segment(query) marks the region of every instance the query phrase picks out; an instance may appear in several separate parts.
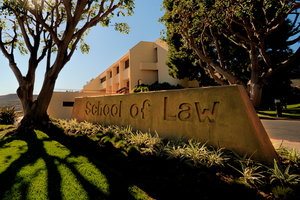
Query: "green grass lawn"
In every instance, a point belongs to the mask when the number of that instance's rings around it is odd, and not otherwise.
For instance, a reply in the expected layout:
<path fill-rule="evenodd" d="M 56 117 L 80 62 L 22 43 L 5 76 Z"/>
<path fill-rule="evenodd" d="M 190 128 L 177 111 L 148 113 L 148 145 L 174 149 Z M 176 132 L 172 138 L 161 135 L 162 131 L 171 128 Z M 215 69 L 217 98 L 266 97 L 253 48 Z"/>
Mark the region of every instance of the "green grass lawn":
<path fill-rule="evenodd" d="M 22 137 L 12 137 L 2 139 L 0 143 L 0 199 L 6 200 L 23 199 L 98 199 L 116 198 L 121 197 L 127 199 L 127 197 L 135 199 L 148 199 L 147 194 L 135 185 L 131 185 L 117 173 L 112 171 L 109 167 L 104 166 L 95 159 L 92 159 L 78 152 L 74 152 L 58 142 L 49 138 L 46 134 L 40 131 L 36 131 L 30 135 Z"/>
<path fill-rule="evenodd" d="M 282 117 L 279 117 L 285 119 L 300 119 L 300 104 L 295 104 L 291 105 L 287 105 L 287 109 L 283 108 L 282 115 Z M 278 118 L 276 115 L 276 111 L 262 110 L 258 110 L 260 111 L 257 111 L 259 117 L 263 118 L 276 119 Z"/>
<path fill-rule="evenodd" d="M 4 136 L 5 134 L 14 130 L 15 130 L 15 127 L 12 125 L 0 125 L 0 138 Z"/>
<path fill-rule="evenodd" d="M 1 133 L 13 127 L 4 127 L 0 134 L 0 199 L 8 200 L 23 199 L 72 199 L 76 200 L 85 199 L 250 199 L 281 199 L 282 195 L 286 195 L 292 199 L 300 196 L 300 184 L 293 185 L 285 184 L 281 186 L 277 181 L 270 185 L 266 167 L 263 171 L 257 171 L 256 166 L 262 169 L 263 165 L 246 161 L 246 167 L 243 171 L 244 177 L 226 163 L 239 170 L 243 162 L 227 157 L 232 153 L 222 151 L 222 158 L 218 151 L 208 151 L 200 157 L 204 146 L 191 142 L 182 146 L 165 146 L 159 146 L 155 144 L 164 145 L 164 141 L 146 134 L 132 134 L 126 136 L 126 131 L 131 133 L 131 129 L 112 126 L 108 127 L 92 125 L 88 123 L 66 122 L 65 133 L 60 129 L 56 128 L 46 133 L 41 131 L 35 131 L 27 135 L 7 136 Z M 295 161 L 291 162 L 287 160 L 284 168 L 288 165 L 293 165 L 287 175 L 294 173 L 299 174 L 299 170 L 300 156 L 294 154 Z M 139 142 L 138 149 L 133 148 L 127 152 L 126 140 L 125 136 L 130 137 L 128 141 Z M 181 157 L 183 152 L 193 156 L 188 160 Z M 209 158 L 205 156 L 211 156 L 209 159 L 215 163 L 209 166 L 205 159 Z M 261 186 L 253 180 L 258 178 L 265 185 Z M 169 150 L 160 155 L 159 153 L 162 147 Z M 222 165 L 215 164 L 225 158 Z M 195 160 L 196 156 L 201 160 Z"/>

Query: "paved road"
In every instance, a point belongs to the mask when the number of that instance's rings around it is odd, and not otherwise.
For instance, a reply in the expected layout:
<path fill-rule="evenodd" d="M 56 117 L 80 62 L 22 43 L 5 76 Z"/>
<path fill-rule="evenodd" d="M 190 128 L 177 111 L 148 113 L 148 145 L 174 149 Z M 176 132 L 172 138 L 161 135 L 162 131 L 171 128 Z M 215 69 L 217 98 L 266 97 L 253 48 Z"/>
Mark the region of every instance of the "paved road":
<path fill-rule="evenodd" d="M 274 146 L 277 148 L 280 146 L 283 146 L 289 148 L 296 148 L 299 152 L 300 150 L 300 121 L 284 120 L 261 120 Z"/>

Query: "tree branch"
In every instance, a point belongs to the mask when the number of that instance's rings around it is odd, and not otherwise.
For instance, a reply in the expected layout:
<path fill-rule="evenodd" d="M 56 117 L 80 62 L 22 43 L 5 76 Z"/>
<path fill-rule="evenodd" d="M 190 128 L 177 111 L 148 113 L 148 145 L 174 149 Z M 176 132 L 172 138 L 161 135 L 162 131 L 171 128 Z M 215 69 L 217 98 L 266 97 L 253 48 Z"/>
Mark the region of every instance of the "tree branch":
<path fill-rule="evenodd" d="M 218 57 L 219 63 L 221 68 L 225 69 L 222 56 L 221 53 L 219 44 L 216 36 L 213 31 L 211 27 L 210 28 L 210 32 L 212 36 L 214 42 L 216 46 L 216 49 Z"/>
<path fill-rule="evenodd" d="M 100 6 L 100 8 L 97 15 L 88 22 L 79 30 L 75 33 L 74 34 L 72 38 L 76 38 L 80 37 L 80 39 L 82 35 L 87 29 L 92 27 L 93 26 L 94 26 L 106 17 L 117 8 L 122 4 L 121 1 L 117 4 L 113 6 L 111 5 L 110 4 L 110 8 L 108 8 L 102 15 L 100 14 L 104 11 L 102 6 L 104 5 Z M 102 3 L 104 2 L 103 0 Z"/>
<path fill-rule="evenodd" d="M 250 45 L 257 45 L 257 44 L 250 40 L 250 39 L 243 36 L 237 32 L 233 30 L 231 23 L 227 21 L 226 23 L 229 31 L 230 33 L 240 39 L 246 43 Z M 242 27 L 245 28 L 246 32 L 247 30 L 247 28 L 246 27 Z M 234 41 L 232 38 L 231 41 Z M 233 43 L 237 44 L 236 42 Z M 228 31 L 223 31 L 226 32 Z M 242 46 L 245 47 L 247 46 Z M 248 49 L 247 47 L 246 49 Z"/>
<path fill-rule="evenodd" d="M 4 28 L 0 27 L 0 48 L 4 56 L 8 59 L 10 68 L 11 68 L 16 78 L 20 85 L 23 81 L 23 77 L 21 72 L 17 66 L 15 62 L 14 55 L 9 53 L 8 52 L 6 49 L 5 44 L 7 44 L 8 43 L 3 43 L 2 38 L 2 33 L 3 29 Z"/>
<path fill-rule="evenodd" d="M 221 74 L 228 80 L 230 84 L 239 84 L 244 85 L 243 82 L 236 77 L 231 74 L 231 73 L 226 71 L 226 69 L 221 68 L 220 65 L 210 58 L 202 54 L 202 53 L 197 46 L 193 38 L 189 36 L 183 35 L 189 43 L 193 49 L 200 59 L 204 61 L 208 65 L 214 68 L 217 72 Z"/>
<path fill-rule="evenodd" d="M 17 35 L 16 28 L 17 30 L 15 22 L 13 22 L 14 24 L 13 28 L 14 36 L 12 40 L 11 41 L 11 53 L 9 54 L 13 55 L 14 54 L 15 44 L 16 40 L 17 42 Z"/>
<path fill-rule="evenodd" d="M 228 35 L 226 34 L 228 33 L 223 32 L 223 35 L 232 42 L 236 45 L 241 47 L 247 50 L 248 50 L 248 48 L 245 44 L 241 43 L 238 42 Z"/>
<path fill-rule="evenodd" d="M 223 80 L 215 74 L 214 69 L 210 66 L 208 66 L 208 71 L 212 79 L 213 78 L 215 80 L 217 80 L 215 81 L 221 85 L 228 85 L 228 83 L 227 82 Z"/>
<path fill-rule="evenodd" d="M 261 77 L 263 78 L 265 83 L 266 83 L 270 80 L 275 76 L 280 74 L 281 73 L 292 69 L 295 67 L 299 66 L 300 60 L 300 47 L 299 47 L 292 57 L 291 57 L 277 65 L 272 68 L 266 73 Z"/>
<path fill-rule="evenodd" d="M 46 69 L 46 73 L 49 72 L 51 65 L 50 67 L 51 63 L 51 52 L 52 44 L 53 42 L 51 38 L 50 39 L 48 42 L 48 47 L 44 49 L 47 49 L 47 58 Z"/>
<path fill-rule="evenodd" d="M 295 26 L 297 21 L 299 17 L 299 13 L 295 13 L 296 16 L 293 22 L 292 27 L 294 27 Z"/>
<path fill-rule="evenodd" d="M 27 33 L 26 34 L 25 25 L 24 27 L 25 22 L 24 17 L 20 18 L 21 17 L 17 17 L 18 23 L 20 27 L 25 43 L 27 47 L 30 52 L 32 51 L 32 46 L 30 42 L 30 40 Z"/>
<path fill-rule="evenodd" d="M 61 42 L 57 36 L 57 35 L 54 31 L 52 27 L 51 27 L 38 15 L 37 14 L 35 11 L 30 8 L 28 8 L 29 12 L 35 16 L 37 22 L 39 22 L 51 35 L 54 41 L 57 45 L 60 45 L 60 41 Z"/>
<path fill-rule="evenodd" d="M 295 10 L 299 9 L 300 7 L 300 3 L 296 3 L 294 2 L 290 9 L 286 12 L 281 14 L 282 15 L 278 15 L 278 16 L 273 18 L 268 25 L 268 27 L 271 27 L 267 29 L 265 34 L 266 36 L 270 35 L 270 34 L 281 26 L 285 20 L 287 16 L 293 12 Z M 274 22 L 279 21 L 276 23 Z M 275 25 L 272 25 L 273 24 Z"/>
<path fill-rule="evenodd" d="M 287 41 L 287 45 L 289 45 L 289 46 L 294 44 L 300 41 L 300 36 L 298 36 L 298 37 L 290 41 Z"/>
<path fill-rule="evenodd" d="M 42 51 L 41 55 L 38 57 L 37 62 L 39 63 L 43 60 L 46 55 L 48 48 L 49 48 L 47 44 L 44 49 Z M 51 47 L 50 48 L 51 50 Z"/>
<path fill-rule="evenodd" d="M 72 13 L 71 12 L 72 8 L 72 4 L 70 0 L 63 0 L 63 4 L 65 8 L 67 15 L 67 22 L 70 22 L 68 23 L 72 22 Z"/>
<path fill-rule="evenodd" d="M 78 22 L 79 22 L 85 7 L 86 7 L 88 0 L 80 0 L 82 1 L 77 1 L 76 7 L 75 9 L 74 16 L 72 21 L 76 28 Z"/>

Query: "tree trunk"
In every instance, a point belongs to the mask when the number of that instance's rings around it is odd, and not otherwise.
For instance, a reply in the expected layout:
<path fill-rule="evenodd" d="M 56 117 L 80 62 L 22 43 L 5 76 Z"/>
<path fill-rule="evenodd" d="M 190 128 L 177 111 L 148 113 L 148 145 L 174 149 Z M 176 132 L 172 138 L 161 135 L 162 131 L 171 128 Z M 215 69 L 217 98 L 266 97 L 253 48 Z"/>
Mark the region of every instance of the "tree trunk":
<path fill-rule="evenodd" d="M 23 109 L 24 116 L 19 125 L 17 131 L 21 133 L 28 131 L 30 131 L 36 128 L 41 129 L 47 128 L 50 122 L 50 119 L 47 113 L 47 111 L 53 92 L 53 91 L 55 84 L 56 78 L 50 77 L 46 75 L 41 91 L 39 95 L 35 101 L 33 98 L 33 91 L 30 86 L 28 88 L 29 83 L 25 82 L 17 91 L 17 93 L 20 99 Z"/>
<path fill-rule="evenodd" d="M 261 84 L 257 83 L 254 82 L 253 84 L 251 81 L 248 87 L 249 87 L 250 98 L 254 107 L 257 108 L 259 108 L 261 102 L 262 92 L 262 88 Z"/>
<path fill-rule="evenodd" d="M 260 106 L 262 94 L 262 83 L 260 83 L 259 72 L 259 68 L 258 53 L 256 48 L 252 45 L 251 44 L 251 49 L 249 52 L 251 63 L 251 78 L 249 82 L 248 83 L 248 89 L 250 96 L 250 98 L 254 107 L 257 108 Z"/>

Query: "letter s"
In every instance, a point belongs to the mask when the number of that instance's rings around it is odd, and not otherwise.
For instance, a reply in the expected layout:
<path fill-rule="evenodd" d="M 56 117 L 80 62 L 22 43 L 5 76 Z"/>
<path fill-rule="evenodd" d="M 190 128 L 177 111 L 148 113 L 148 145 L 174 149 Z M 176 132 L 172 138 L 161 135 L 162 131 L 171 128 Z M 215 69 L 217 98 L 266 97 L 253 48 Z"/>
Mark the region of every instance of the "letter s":
<path fill-rule="evenodd" d="M 86 103 L 86 107 L 85 111 L 86 115 L 89 115 L 91 112 L 91 107 L 90 109 L 91 104 L 88 100 Z"/>

